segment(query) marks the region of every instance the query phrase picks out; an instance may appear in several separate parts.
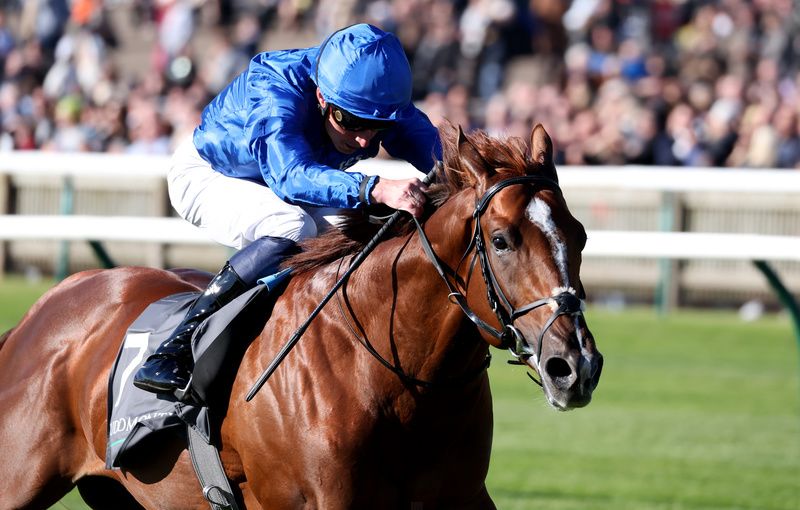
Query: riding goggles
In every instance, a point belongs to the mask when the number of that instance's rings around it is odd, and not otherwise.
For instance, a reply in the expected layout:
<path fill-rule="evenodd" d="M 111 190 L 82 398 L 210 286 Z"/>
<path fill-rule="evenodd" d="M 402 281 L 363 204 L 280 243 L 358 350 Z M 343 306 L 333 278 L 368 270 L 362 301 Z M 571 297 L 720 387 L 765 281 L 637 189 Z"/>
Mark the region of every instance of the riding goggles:
<path fill-rule="evenodd" d="M 367 119 L 359 117 L 336 105 L 328 103 L 328 109 L 332 118 L 339 126 L 348 131 L 354 132 L 372 130 L 378 131 L 390 128 L 394 123 L 394 121 L 387 120 Z"/>

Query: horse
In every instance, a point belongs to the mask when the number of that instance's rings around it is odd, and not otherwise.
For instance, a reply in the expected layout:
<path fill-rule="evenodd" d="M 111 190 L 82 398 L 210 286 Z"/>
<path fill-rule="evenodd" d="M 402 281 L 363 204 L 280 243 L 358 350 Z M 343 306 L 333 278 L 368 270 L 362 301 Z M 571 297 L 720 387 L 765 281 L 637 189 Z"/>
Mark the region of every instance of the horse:
<path fill-rule="evenodd" d="M 600 377 L 603 361 L 580 308 L 583 292 L 579 272 L 586 232 L 571 214 L 558 185 L 552 142 L 542 125 L 536 125 L 528 138 L 497 139 L 479 131 L 465 133 L 458 127 L 442 128 L 443 164 L 429 190 L 429 209 L 419 222 L 408 217 L 374 249 L 309 326 L 305 335 L 249 403 L 243 397 L 298 323 L 303 321 L 346 268 L 368 237 L 363 216 L 308 242 L 288 264 L 294 272 L 260 333 L 240 340 L 247 343 L 219 419 L 217 435 L 222 462 L 240 508 L 299 509 L 424 508 L 495 509 L 485 484 L 493 435 L 492 400 L 486 366 L 492 348 L 508 348 L 520 364 L 537 373 L 547 404 L 560 411 L 587 406 Z M 198 291 L 209 281 L 194 272 L 173 272 L 140 266 L 77 272 L 46 292 L 13 328 L 0 338 L 0 449 L 0 508 L 48 508 L 76 486 L 91 508 L 199 508 L 206 505 L 183 442 L 177 436 L 152 450 L 152 458 L 124 469 L 105 469 L 108 374 L 127 328 L 150 303 L 178 292 Z"/>

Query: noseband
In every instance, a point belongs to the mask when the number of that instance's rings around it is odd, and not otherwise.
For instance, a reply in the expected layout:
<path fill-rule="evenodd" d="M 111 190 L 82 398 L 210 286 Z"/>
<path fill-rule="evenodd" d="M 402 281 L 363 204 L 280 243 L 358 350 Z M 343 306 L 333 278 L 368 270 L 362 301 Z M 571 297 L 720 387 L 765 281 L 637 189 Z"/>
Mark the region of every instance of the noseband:
<path fill-rule="evenodd" d="M 480 220 L 487 209 L 490 201 L 501 190 L 512 185 L 529 184 L 549 189 L 560 190 L 557 182 L 545 177 L 525 175 L 513 177 L 500 181 L 488 189 L 478 202 L 472 216 L 475 225 L 471 241 L 461 258 L 460 266 L 474 248 L 466 288 L 477 258 L 480 262 L 480 266 L 486 286 L 488 303 L 495 314 L 501 327 L 495 328 L 479 317 L 469 305 L 465 296 L 451 282 L 440 260 L 433 250 L 432 246 L 420 223 L 415 220 L 423 249 L 450 291 L 449 296 L 475 325 L 501 341 L 503 349 L 507 347 L 520 365 L 533 355 L 540 378 L 542 373 L 540 367 L 542 347 L 545 334 L 558 318 L 563 315 L 578 317 L 582 315 L 582 303 L 573 289 L 565 289 L 554 295 L 542 298 L 517 308 L 505 296 L 490 264 Z M 555 305 L 554 310 L 540 332 L 535 353 L 519 330 L 514 325 L 515 320 L 544 305 Z M 579 342 L 583 342 L 582 336 L 578 334 Z"/>

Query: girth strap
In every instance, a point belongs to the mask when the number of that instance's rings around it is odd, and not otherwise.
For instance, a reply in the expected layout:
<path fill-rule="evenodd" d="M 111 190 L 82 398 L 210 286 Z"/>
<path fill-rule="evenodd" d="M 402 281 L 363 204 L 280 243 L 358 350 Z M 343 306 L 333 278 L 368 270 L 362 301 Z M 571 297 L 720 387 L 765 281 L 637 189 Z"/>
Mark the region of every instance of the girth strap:
<path fill-rule="evenodd" d="M 213 443 L 207 442 L 201 433 L 191 426 L 187 426 L 188 447 L 191 455 L 192 463 L 203 490 L 203 495 L 208 502 L 212 510 L 239 510 L 228 479 L 223 467 L 217 448 Z"/>

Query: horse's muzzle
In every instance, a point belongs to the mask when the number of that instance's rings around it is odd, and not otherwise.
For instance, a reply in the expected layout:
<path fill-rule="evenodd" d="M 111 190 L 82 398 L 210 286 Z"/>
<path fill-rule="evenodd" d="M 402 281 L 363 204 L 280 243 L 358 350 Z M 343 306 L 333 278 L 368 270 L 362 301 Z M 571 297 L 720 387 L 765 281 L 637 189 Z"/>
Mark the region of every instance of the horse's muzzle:
<path fill-rule="evenodd" d="M 545 395 L 551 406 L 558 410 L 564 411 L 583 407 L 589 404 L 594 390 L 598 385 L 603 365 L 603 356 L 597 350 L 578 352 L 572 351 L 543 357 L 540 365 L 542 370 L 541 377 Z"/>

